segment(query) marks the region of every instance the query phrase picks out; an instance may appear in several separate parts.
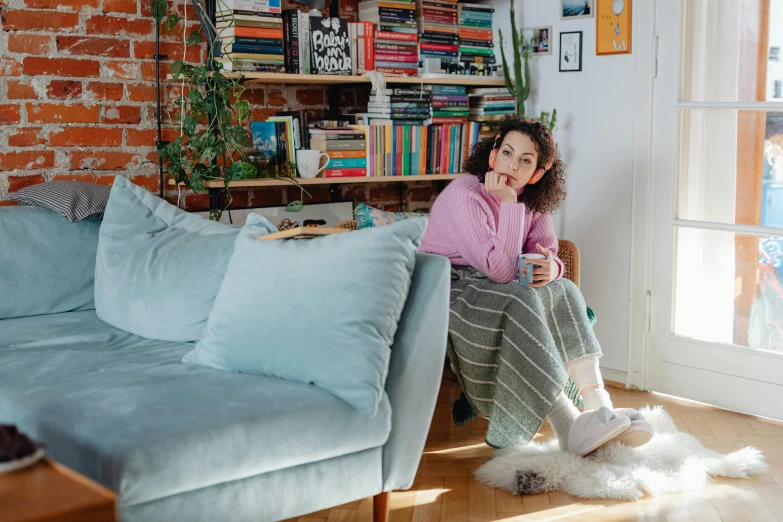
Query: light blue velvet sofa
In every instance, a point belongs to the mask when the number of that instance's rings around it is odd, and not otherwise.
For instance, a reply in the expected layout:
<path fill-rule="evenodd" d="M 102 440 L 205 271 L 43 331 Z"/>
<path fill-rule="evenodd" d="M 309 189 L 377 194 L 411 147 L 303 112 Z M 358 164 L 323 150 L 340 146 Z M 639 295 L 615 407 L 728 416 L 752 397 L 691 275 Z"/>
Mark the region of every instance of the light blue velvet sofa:
<path fill-rule="evenodd" d="M 121 521 L 270 521 L 290 518 L 371 496 L 381 508 L 391 490 L 411 487 L 432 417 L 444 361 L 448 318 L 449 268 L 447 259 L 418 253 L 410 293 L 395 337 L 386 389 L 378 414 L 370 418 L 316 387 L 271 378 L 206 369 L 181 363 L 181 359 L 194 345 L 148 340 L 114 328 L 98 319 L 93 308 L 93 281 L 99 222 L 87 221 L 73 224 L 49 210 L 29 207 L 0 207 L 0 423 L 13 423 L 33 438 L 46 443 L 48 456 L 117 492 Z M 198 275 L 182 276 L 182 285 L 197 284 Z M 379 508 L 375 520 L 384 520 L 385 513 Z"/>

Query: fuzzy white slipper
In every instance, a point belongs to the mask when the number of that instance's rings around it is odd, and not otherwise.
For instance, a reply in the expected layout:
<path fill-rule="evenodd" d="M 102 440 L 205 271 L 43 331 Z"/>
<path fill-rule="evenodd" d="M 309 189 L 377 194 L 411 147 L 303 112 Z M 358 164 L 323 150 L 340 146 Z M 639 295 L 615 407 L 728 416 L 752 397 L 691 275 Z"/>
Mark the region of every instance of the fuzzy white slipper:
<path fill-rule="evenodd" d="M 639 411 L 631 408 L 615 408 L 614 413 L 619 416 L 625 416 L 629 418 L 631 423 L 628 429 L 615 439 L 626 447 L 634 448 L 642 446 L 651 440 L 654 434 L 654 429 L 651 423 L 647 421 Z"/>
<path fill-rule="evenodd" d="M 614 440 L 631 426 L 631 419 L 624 415 L 617 415 L 609 408 L 603 406 L 597 409 L 581 413 L 574 422 L 569 432 L 568 441 L 569 452 L 579 456 L 583 456 L 588 454 L 609 442 Z"/>

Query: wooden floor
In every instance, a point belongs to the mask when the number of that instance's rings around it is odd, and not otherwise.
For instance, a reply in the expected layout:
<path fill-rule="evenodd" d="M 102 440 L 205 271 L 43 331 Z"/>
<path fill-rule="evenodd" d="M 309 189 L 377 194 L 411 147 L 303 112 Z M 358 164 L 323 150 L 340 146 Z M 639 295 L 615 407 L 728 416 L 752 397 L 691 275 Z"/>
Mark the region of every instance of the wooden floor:
<path fill-rule="evenodd" d="M 592 522 L 597 521 L 698 522 L 783 522 L 783 423 L 728 412 L 701 405 L 645 393 L 609 388 L 615 407 L 637 407 L 662 404 L 673 417 L 680 430 L 689 432 L 700 439 L 704 445 L 723 453 L 746 445 L 755 445 L 764 452 L 771 467 L 770 473 L 750 480 L 719 479 L 698 494 L 679 494 L 630 502 L 580 499 L 560 492 L 521 497 L 487 487 L 475 480 L 471 473 L 485 462 L 492 450 L 482 442 L 487 421 L 478 420 L 460 428 L 451 426 L 450 405 L 460 394 L 457 382 L 444 380 L 424 454 L 412 490 L 391 493 L 390 522 L 458 522 L 501 521 L 505 522 L 566 521 Z M 295 519 L 287 522 L 372 522 L 372 498 Z M 547 439 L 553 435 L 546 423 L 536 439 Z"/>

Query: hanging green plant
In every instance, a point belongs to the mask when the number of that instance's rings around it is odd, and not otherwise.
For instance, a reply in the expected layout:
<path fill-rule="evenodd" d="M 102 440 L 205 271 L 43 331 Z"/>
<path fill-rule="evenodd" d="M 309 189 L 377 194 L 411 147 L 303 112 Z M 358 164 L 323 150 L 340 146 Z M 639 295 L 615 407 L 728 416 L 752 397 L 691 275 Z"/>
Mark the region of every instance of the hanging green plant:
<path fill-rule="evenodd" d="M 241 99 L 245 89 L 242 84 L 242 75 L 225 73 L 223 63 L 214 60 L 220 48 L 220 33 L 207 16 L 199 16 L 203 31 L 193 30 L 182 44 L 187 47 L 200 46 L 204 41 L 204 35 L 215 35 L 207 42 L 208 56 L 206 64 L 194 65 L 177 59 L 172 63 L 171 75 L 173 80 L 187 79 L 185 90 L 174 102 L 176 109 L 169 112 L 169 123 L 181 130 L 179 137 L 167 144 L 158 147 L 158 155 L 167 161 L 168 177 L 196 192 L 205 190 L 205 181 L 223 180 L 227 198 L 226 207 L 211 210 L 210 217 L 217 220 L 233 201 L 229 182 L 269 176 L 269 172 L 258 172 L 256 166 L 248 161 L 246 151 L 252 147 L 252 138 L 247 126 L 250 110 L 249 101 Z M 158 23 L 164 23 L 166 30 L 172 34 L 184 20 L 175 12 L 169 12 L 167 0 L 152 0 L 152 14 Z M 286 211 L 297 212 L 302 209 L 304 194 L 308 194 L 292 175 L 296 171 L 293 163 L 287 162 L 282 171 L 292 174 L 278 177 L 300 188 L 300 199 L 288 204 Z M 207 12 L 204 0 L 199 0 L 194 4 L 203 14 Z M 208 28 L 203 28 L 204 23 L 210 24 Z"/>

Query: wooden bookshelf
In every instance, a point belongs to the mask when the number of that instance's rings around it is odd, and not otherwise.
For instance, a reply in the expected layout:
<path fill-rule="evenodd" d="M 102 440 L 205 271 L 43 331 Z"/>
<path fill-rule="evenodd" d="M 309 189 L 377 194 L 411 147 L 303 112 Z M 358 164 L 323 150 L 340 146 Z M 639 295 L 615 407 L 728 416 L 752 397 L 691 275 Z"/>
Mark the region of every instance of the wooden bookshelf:
<path fill-rule="evenodd" d="M 303 186 L 316 185 L 347 184 L 411 182 L 420 181 L 438 181 L 455 180 L 465 174 L 430 174 L 428 175 L 390 176 L 360 177 L 330 178 L 295 178 L 298 183 Z M 256 179 L 241 180 L 230 182 L 229 187 L 236 188 L 272 187 L 283 186 L 295 186 L 292 182 L 281 179 L 273 178 L 260 178 Z M 209 189 L 220 189 L 224 188 L 224 182 L 219 180 L 205 182 L 205 187 Z M 173 185 L 174 181 L 170 180 L 169 184 Z"/>
<path fill-rule="evenodd" d="M 341 85 L 371 83 L 369 76 L 350 76 L 276 73 L 257 73 L 248 72 L 242 73 L 243 83 L 254 84 L 283 84 L 294 85 L 298 84 L 323 85 Z M 443 75 L 448 77 L 425 78 L 411 77 L 385 76 L 386 85 L 455 85 L 471 87 L 505 87 L 504 77 L 456 75 Z M 234 73 L 224 71 L 223 74 L 229 76 L 237 76 L 241 73 Z M 170 74 L 167 79 L 172 79 Z"/>

